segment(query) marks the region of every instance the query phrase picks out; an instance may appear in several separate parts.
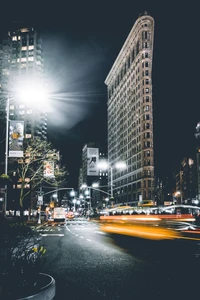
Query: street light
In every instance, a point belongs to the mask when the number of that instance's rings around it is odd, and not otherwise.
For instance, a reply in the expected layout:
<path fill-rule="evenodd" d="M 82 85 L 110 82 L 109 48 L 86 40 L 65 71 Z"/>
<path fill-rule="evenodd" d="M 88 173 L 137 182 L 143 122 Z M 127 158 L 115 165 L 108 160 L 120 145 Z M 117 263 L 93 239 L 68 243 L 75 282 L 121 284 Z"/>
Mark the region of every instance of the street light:
<path fill-rule="evenodd" d="M 125 162 L 121 161 L 116 163 L 117 164 L 112 165 L 107 161 L 100 161 L 98 165 L 98 168 L 103 170 L 110 169 L 110 178 L 111 194 L 111 198 L 113 198 L 113 168 L 120 169 L 125 169 L 127 167 Z"/>
<path fill-rule="evenodd" d="M 73 197 L 75 196 L 75 191 L 73 189 L 70 193 L 70 196 Z M 75 206 L 76 200 L 74 198 L 72 201 L 74 204 L 74 212 L 75 210 Z"/>
<path fill-rule="evenodd" d="M 33 105 L 34 102 L 34 106 L 40 107 L 40 110 L 43 110 L 44 106 L 43 105 L 46 101 L 46 94 L 45 90 L 40 86 L 42 85 L 36 85 L 34 81 L 32 81 L 31 84 L 32 85 L 26 84 L 27 89 L 23 89 L 25 88 L 20 89 L 18 84 L 18 89 L 16 89 L 16 94 L 11 97 L 8 95 L 6 103 L 6 128 L 5 149 L 5 175 L 8 175 L 8 163 L 9 151 L 8 147 L 9 141 L 9 124 L 10 118 L 9 120 L 10 112 L 10 102 L 11 100 L 15 101 L 18 99 L 23 102 L 27 102 L 26 101 L 32 105 Z M 5 213 L 6 215 L 7 203 L 7 185 L 5 185 L 4 206 Z M 16 121 L 18 120 L 14 120 L 12 121 Z M 41 107 L 42 104 L 42 109 Z"/>
<path fill-rule="evenodd" d="M 177 191 L 176 194 L 177 195 L 181 196 L 181 205 L 182 203 L 182 193 L 179 191 Z"/>

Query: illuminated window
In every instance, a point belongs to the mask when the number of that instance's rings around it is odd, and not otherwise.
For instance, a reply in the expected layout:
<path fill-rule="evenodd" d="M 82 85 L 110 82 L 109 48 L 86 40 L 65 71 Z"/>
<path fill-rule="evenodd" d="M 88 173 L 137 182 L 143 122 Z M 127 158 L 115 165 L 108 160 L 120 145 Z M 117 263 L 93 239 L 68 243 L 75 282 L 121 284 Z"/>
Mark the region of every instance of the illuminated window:
<path fill-rule="evenodd" d="M 18 36 L 18 40 L 21 40 L 21 36 Z"/>
<path fill-rule="evenodd" d="M 31 134 L 27 134 L 26 133 L 25 138 L 31 138 Z"/>
<path fill-rule="evenodd" d="M 27 110 L 27 114 L 32 114 L 32 110 L 30 109 L 31 110 Z"/>
<path fill-rule="evenodd" d="M 22 46 L 22 51 L 23 51 L 27 50 L 27 46 Z"/>
<path fill-rule="evenodd" d="M 34 49 L 34 45 L 30 45 L 28 48 L 29 50 L 33 50 Z"/>
<path fill-rule="evenodd" d="M 21 58 L 21 62 L 25 62 L 26 60 L 26 58 Z"/>
<path fill-rule="evenodd" d="M 17 36 L 13 36 L 12 39 L 12 41 L 17 41 Z"/>
<path fill-rule="evenodd" d="M 19 107 L 20 108 L 24 108 L 26 106 L 24 104 L 20 104 Z"/>
<path fill-rule="evenodd" d="M 10 110 L 14 110 L 14 105 L 10 105 Z"/>
<path fill-rule="evenodd" d="M 19 111 L 19 115 L 24 115 L 25 111 L 24 110 L 20 110 L 22 111 Z"/>
<path fill-rule="evenodd" d="M 28 57 L 28 61 L 33 61 L 34 59 L 34 57 Z"/>

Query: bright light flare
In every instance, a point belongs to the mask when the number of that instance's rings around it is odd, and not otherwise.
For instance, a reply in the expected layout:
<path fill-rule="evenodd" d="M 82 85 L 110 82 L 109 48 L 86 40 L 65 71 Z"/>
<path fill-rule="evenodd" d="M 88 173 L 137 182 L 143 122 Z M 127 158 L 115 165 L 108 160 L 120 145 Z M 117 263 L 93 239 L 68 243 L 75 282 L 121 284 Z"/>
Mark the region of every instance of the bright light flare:
<path fill-rule="evenodd" d="M 100 161 L 98 164 L 98 168 L 104 170 L 108 169 L 109 168 L 124 169 L 127 167 L 126 163 L 122 161 L 117 162 L 117 163 L 112 166 L 108 163 L 110 162 L 104 161 Z"/>
<path fill-rule="evenodd" d="M 104 170 L 108 169 L 109 167 L 109 163 L 106 161 L 100 161 L 98 164 L 98 168 Z"/>
<path fill-rule="evenodd" d="M 70 196 L 73 196 L 71 197 L 75 196 L 75 191 L 72 190 L 70 193 Z"/>
<path fill-rule="evenodd" d="M 125 169 L 127 167 L 125 162 L 117 162 L 115 165 L 116 168 L 119 169 Z"/>
<path fill-rule="evenodd" d="M 99 185 L 98 183 L 93 183 L 92 186 L 93 187 L 95 188 L 96 186 L 96 188 L 100 186 Z"/>
<path fill-rule="evenodd" d="M 24 102 L 31 103 L 32 106 L 34 104 L 35 106 L 39 104 L 43 106 L 47 100 L 47 95 L 44 89 L 32 88 L 28 88 L 21 90 L 19 93 L 19 98 Z"/>

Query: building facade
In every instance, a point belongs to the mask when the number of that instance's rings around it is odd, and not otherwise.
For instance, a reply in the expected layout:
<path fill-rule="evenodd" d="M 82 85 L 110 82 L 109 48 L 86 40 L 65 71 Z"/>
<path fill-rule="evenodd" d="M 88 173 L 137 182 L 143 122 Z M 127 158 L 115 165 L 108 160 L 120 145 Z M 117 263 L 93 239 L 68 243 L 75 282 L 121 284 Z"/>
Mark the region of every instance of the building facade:
<path fill-rule="evenodd" d="M 97 208 L 101 208 L 105 206 L 107 202 L 108 196 L 108 171 L 102 170 L 98 167 L 98 162 L 103 160 L 107 161 L 107 143 L 105 146 L 101 143 L 90 142 L 90 143 L 85 144 L 82 150 L 82 166 L 79 173 L 79 194 L 84 194 L 89 186 L 89 196 L 91 199 L 91 204 L 93 209 Z M 95 175 L 92 175 L 90 169 L 90 162 L 92 162 L 92 156 L 89 154 L 91 150 L 95 150 L 95 155 L 94 155 L 96 163 L 95 169 L 96 173 Z M 82 189 L 81 186 L 86 184 L 87 188 Z M 96 188 L 92 186 L 96 183 Z"/>
<path fill-rule="evenodd" d="M 24 139 L 29 139 L 35 137 L 39 137 L 42 139 L 47 140 L 47 116 L 46 109 L 42 102 L 38 103 L 39 91 L 43 90 L 45 86 L 45 75 L 43 54 L 42 45 L 42 40 L 38 32 L 32 27 L 27 28 L 21 28 L 9 31 L 3 38 L 0 44 L 0 98 L 1 102 L 0 105 L 2 116 L 1 120 L 3 120 L 2 125 L 3 129 L 1 136 L 6 142 L 6 133 L 8 134 L 8 145 L 7 159 L 9 162 L 9 157 L 21 157 L 11 148 L 16 146 L 16 141 L 18 142 L 17 147 L 22 144 Z M 8 204 L 11 200 L 12 192 L 8 192 Z M 1 164 L 2 168 L 0 173 L 4 173 L 5 168 L 4 164 Z M 14 136 L 16 130 L 20 137 Z M 8 132 L 6 132 L 6 127 L 8 122 Z M 5 159 L 1 154 L 1 160 Z M 6 117 L 6 111 L 8 112 Z"/>
<path fill-rule="evenodd" d="M 153 53 L 154 31 L 154 19 L 146 13 L 137 19 L 126 40 L 109 73 L 105 81 L 107 87 L 108 99 L 107 103 L 108 115 L 108 161 L 113 167 L 113 189 L 115 202 L 118 203 L 124 202 L 129 203 L 145 202 L 154 200 L 154 156 L 153 133 L 153 110 L 152 87 L 152 71 Z M 125 161 L 128 168 L 122 171 L 114 168 L 115 164 L 120 161 Z M 109 186 L 111 178 L 109 171 Z"/>
<path fill-rule="evenodd" d="M 196 127 L 196 131 L 195 135 L 196 141 L 196 164 L 197 180 L 197 198 L 200 202 L 200 122 L 199 122 Z"/>
<path fill-rule="evenodd" d="M 8 32 L 8 34 L 4 36 L 0 46 L 0 85 L 1 107 L 1 111 L 5 112 L 7 99 L 9 99 L 9 120 L 19 120 L 24 122 L 24 138 L 30 138 L 34 136 L 39 136 L 42 138 L 46 139 L 47 135 L 47 116 L 46 112 L 43 108 L 41 102 L 40 105 L 35 105 L 37 102 L 36 96 L 28 93 L 28 89 L 43 90 L 45 83 L 44 63 L 42 45 L 42 40 L 39 34 L 34 28 L 30 27 L 31 28 L 23 28 Z M 27 91 L 26 98 L 22 96 L 24 91 Z"/>

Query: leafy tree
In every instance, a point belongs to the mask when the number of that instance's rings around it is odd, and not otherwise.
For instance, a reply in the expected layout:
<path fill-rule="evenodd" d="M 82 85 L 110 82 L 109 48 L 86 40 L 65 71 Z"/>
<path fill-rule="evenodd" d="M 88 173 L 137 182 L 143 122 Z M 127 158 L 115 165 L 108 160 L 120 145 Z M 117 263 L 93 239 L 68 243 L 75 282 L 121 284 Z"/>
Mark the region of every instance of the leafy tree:
<path fill-rule="evenodd" d="M 28 194 L 34 191 L 45 183 L 51 186 L 56 186 L 54 187 L 62 186 L 66 181 L 66 175 L 68 174 L 65 168 L 58 165 L 60 161 L 59 152 L 55 149 L 54 149 L 51 143 L 41 139 L 37 137 L 33 138 L 24 140 L 24 146 L 23 157 L 19 158 L 10 158 L 9 163 L 12 167 L 12 172 L 16 172 L 16 175 L 21 185 L 19 200 L 20 208 L 23 209 L 24 201 Z M 44 173 L 47 169 L 47 164 L 53 165 L 54 174 L 48 173 L 50 174 Z M 27 188 L 27 185 L 30 185 L 30 188 Z"/>

